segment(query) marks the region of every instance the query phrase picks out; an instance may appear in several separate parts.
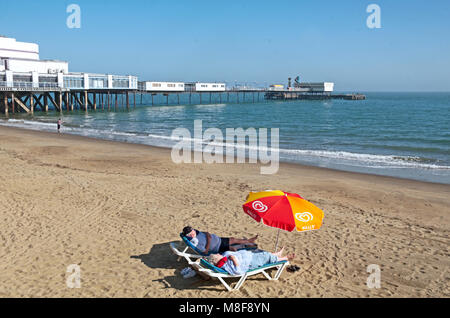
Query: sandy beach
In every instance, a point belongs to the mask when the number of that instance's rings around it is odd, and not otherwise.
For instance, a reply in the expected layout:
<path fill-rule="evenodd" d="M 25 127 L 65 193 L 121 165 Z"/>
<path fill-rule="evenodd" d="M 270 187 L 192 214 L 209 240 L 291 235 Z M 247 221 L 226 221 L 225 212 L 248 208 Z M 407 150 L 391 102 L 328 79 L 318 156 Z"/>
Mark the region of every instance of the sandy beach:
<path fill-rule="evenodd" d="M 224 165 L 190 164 L 177 165 L 171 162 L 169 150 L 145 146 L 48 133 L 0 127 L 0 297 L 450 297 L 449 255 L 450 211 L 450 185 L 437 184 L 288 164 L 282 164 L 277 175 L 260 175 L 259 165 L 243 164 Z M 296 273 L 284 272 L 279 281 L 269 282 L 262 276 L 251 276 L 239 291 L 230 293 L 217 281 L 207 281 L 198 276 L 184 280 L 180 272 L 187 264 L 173 255 L 168 247 L 170 242 L 179 241 L 179 232 L 186 225 L 225 236 L 248 237 L 259 234 L 259 246 L 269 251 L 273 250 L 277 230 L 260 225 L 243 213 L 241 206 L 250 190 L 279 189 L 300 194 L 325 211 L 324 224 L 319 231 L 300 233 L 281 232 L 281 244 L 298 255 L 294 263 L 302 268 Z M 381 289 L 370 289 L 366 287 L 367 267 L 370 263 L 381 266 Z M 67 288 L 67 268 L 72 263 L 81 267 L 81 289 Z"/>

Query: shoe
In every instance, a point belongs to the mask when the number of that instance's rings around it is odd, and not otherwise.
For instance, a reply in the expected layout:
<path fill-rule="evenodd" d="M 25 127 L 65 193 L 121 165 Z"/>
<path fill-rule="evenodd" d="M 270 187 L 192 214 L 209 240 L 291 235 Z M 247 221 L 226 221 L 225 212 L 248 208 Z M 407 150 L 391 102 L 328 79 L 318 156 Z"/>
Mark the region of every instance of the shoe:
<path fill-rule="evenodd" d="M 196 276 L 196 272 L 190 268 L 190 271 L 184 275 L 183 276 L 184 279 L 190 278 Z"/>
<path fill-rule="evenodd" d="M 292 273 L 297 271 L 300 270 L 300 267 L 296 265 L 292 265 L 288 266 L 286 270 L 287 270 L 287 271 Z"/>
<path fill-rule="evenodd" d="M 180 273 L 182 274 L 180 275 L 184 275 L 183 276 L 190 272 L 191 268 L 189 267 L 184 268 L 183 271 L 182 269 Z"/>

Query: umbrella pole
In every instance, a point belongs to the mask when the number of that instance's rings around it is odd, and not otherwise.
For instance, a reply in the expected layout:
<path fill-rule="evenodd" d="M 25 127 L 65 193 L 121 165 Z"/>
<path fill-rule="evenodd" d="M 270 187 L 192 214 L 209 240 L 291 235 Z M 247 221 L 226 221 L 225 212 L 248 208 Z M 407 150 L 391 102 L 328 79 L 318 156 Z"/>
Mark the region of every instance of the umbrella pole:
<path fill-rule="evenodd" d="M 275 252 L 274 250 L 275 254 L 277 251 L 278 243 L 279 239 L 280 229 L 278 229 L 277 237 L 275 247 Z"/>

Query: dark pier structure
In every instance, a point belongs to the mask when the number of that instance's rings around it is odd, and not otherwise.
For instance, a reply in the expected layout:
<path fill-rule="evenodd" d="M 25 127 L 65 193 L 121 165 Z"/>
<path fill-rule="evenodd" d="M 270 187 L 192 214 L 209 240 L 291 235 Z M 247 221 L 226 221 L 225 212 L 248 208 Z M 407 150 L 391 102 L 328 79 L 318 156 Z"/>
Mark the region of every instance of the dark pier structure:
<path fill-rule="evenodd" d="M 234 103 L 250 103 L 261 102 L 265 100 L 325 100 L 329 99 L 364 100 L 366 95 L 354 94 L 310 93 L 287 91 L 272 91 L 265 89 L 235 89 L 223 91 L 199 92 L 156 92 L 126 89 L 94 89 L 84 90 L 57 88 L 29 88 L 25 89 L 0 87 L 0 112 L 6 115 L 17 113 L 33 113 L 37 111 L 55 111 L 59 112 L 80 110 L 84 111 L 99 110 L 113 111 L 122 110 L 129 110 L 139 105 L 146 105 L 150 106 L 163 105 Z"/>
<path fill-rule="evenodd" d="M 190 105 L 194 104 L 239 103 L 252 103 L 264 101 L 265 99 L 264 95 L 266 91 L 262 89 L 256 89 L 252 90 L 246 89 L 244 90 L 236 89 L 220 91 L 202 91 L 204 92 L 194 91 L 172 92 L 168 91 L 164 92 L 140 91 L 135 92 L 140 96 L 140 104 L 153 106 L 160 105 L 177 105 L 186 104 Z"/>
<path fill-rule="evenodd" d="M 56 111 L 60 112 L 64 111 L 85 110 L 83 111 L 94 110 L 117 110 L 119 107 L 129 109 L 136 106 L 136 91 L 124 90 L 78 90 L 47 88 L 19 89 L 5 89 L 0 87 L 0 112 L 6 115 L 13 113 L 33 113 L 36 111 Z"/>
<path fill-rule="evenodd" d="M 265 98 L 271 100 L 324 100 L 331 99 L 354 100 L 365 100 L 366 96 L 362 94 L 342 94 L 320 93 L 307 93 L 303 92 L 283 91 L 270 91 L 265 93 Z"/>
<path fill-rule="evenodd" d="M 14 87 L 0 87 L 0 112 L 6 115 L 17 113 L 28 113 L 32 114 L 36 111 L 44 111 L 42 112 L 55 111 L 59 112 L 68 111 L 87 111 L 104 110 L 108 111 L 127 110 L 134 109 L 138 105 L 154 106 L 159 105 L 202 104 L 225 103 L 251 103 L 263 101 L 265 90 L 259 89 L 238 89 L 219 91 L 198 92 L 194 91 L 173 92 L 167 91 L 149 91 L 129 89 L 69 89 L 53 87 L 22 88 Z"/>
<path fill-rule="evenodd" d="M 288 84 L 286 89 L 283 85 L 272 85 L 265 94 L 265 98 L 271 100 L 323 100 L 332 99 L 355 100 L 364 100 L 366 99 L 365 95 L 359 94 L 333 94 L 334 88 L 334 83 L 330 82 L 320 82 L 314 83 L 300 82 L 300 76 L 296 77 L 293 86 L 292 83 L 291 78 L 288 78 Z"/>

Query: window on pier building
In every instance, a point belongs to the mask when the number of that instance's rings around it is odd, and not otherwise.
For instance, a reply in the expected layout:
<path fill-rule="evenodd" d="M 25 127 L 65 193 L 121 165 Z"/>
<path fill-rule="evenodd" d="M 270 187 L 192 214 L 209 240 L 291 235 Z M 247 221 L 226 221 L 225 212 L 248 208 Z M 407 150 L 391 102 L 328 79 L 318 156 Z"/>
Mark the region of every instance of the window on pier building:
<path fill-rule="evenodd" d="M 84 78 L 82 77 L 64 77 L 64 87 L 67 88 L 84 88 Z"/>
<path fill-rule="evenodd" d="M 58 83 L 57 76 L 39 76 L 39 87 L 42 88 L 54 88 L 58 87 Z"/>
<path fill-rule="evenodd" d="M 92 88 L 104 88 L 108 87 L 108 81 L 107 77 L 103 77 L 101 76 L 99 77 L 89 77 L 89 87 Z"/>
<path fill-rule="evenodd" d="M 13 81 L 16 82 L 32 82 L 32 76 L 30 75 L 18 75 L 14 74 L 13 77 Z"/>
<path fill-rule="evenodd" d="M 128 78 L 113 78 L 113 88 L 129 88 L 129 82 Z"/>

